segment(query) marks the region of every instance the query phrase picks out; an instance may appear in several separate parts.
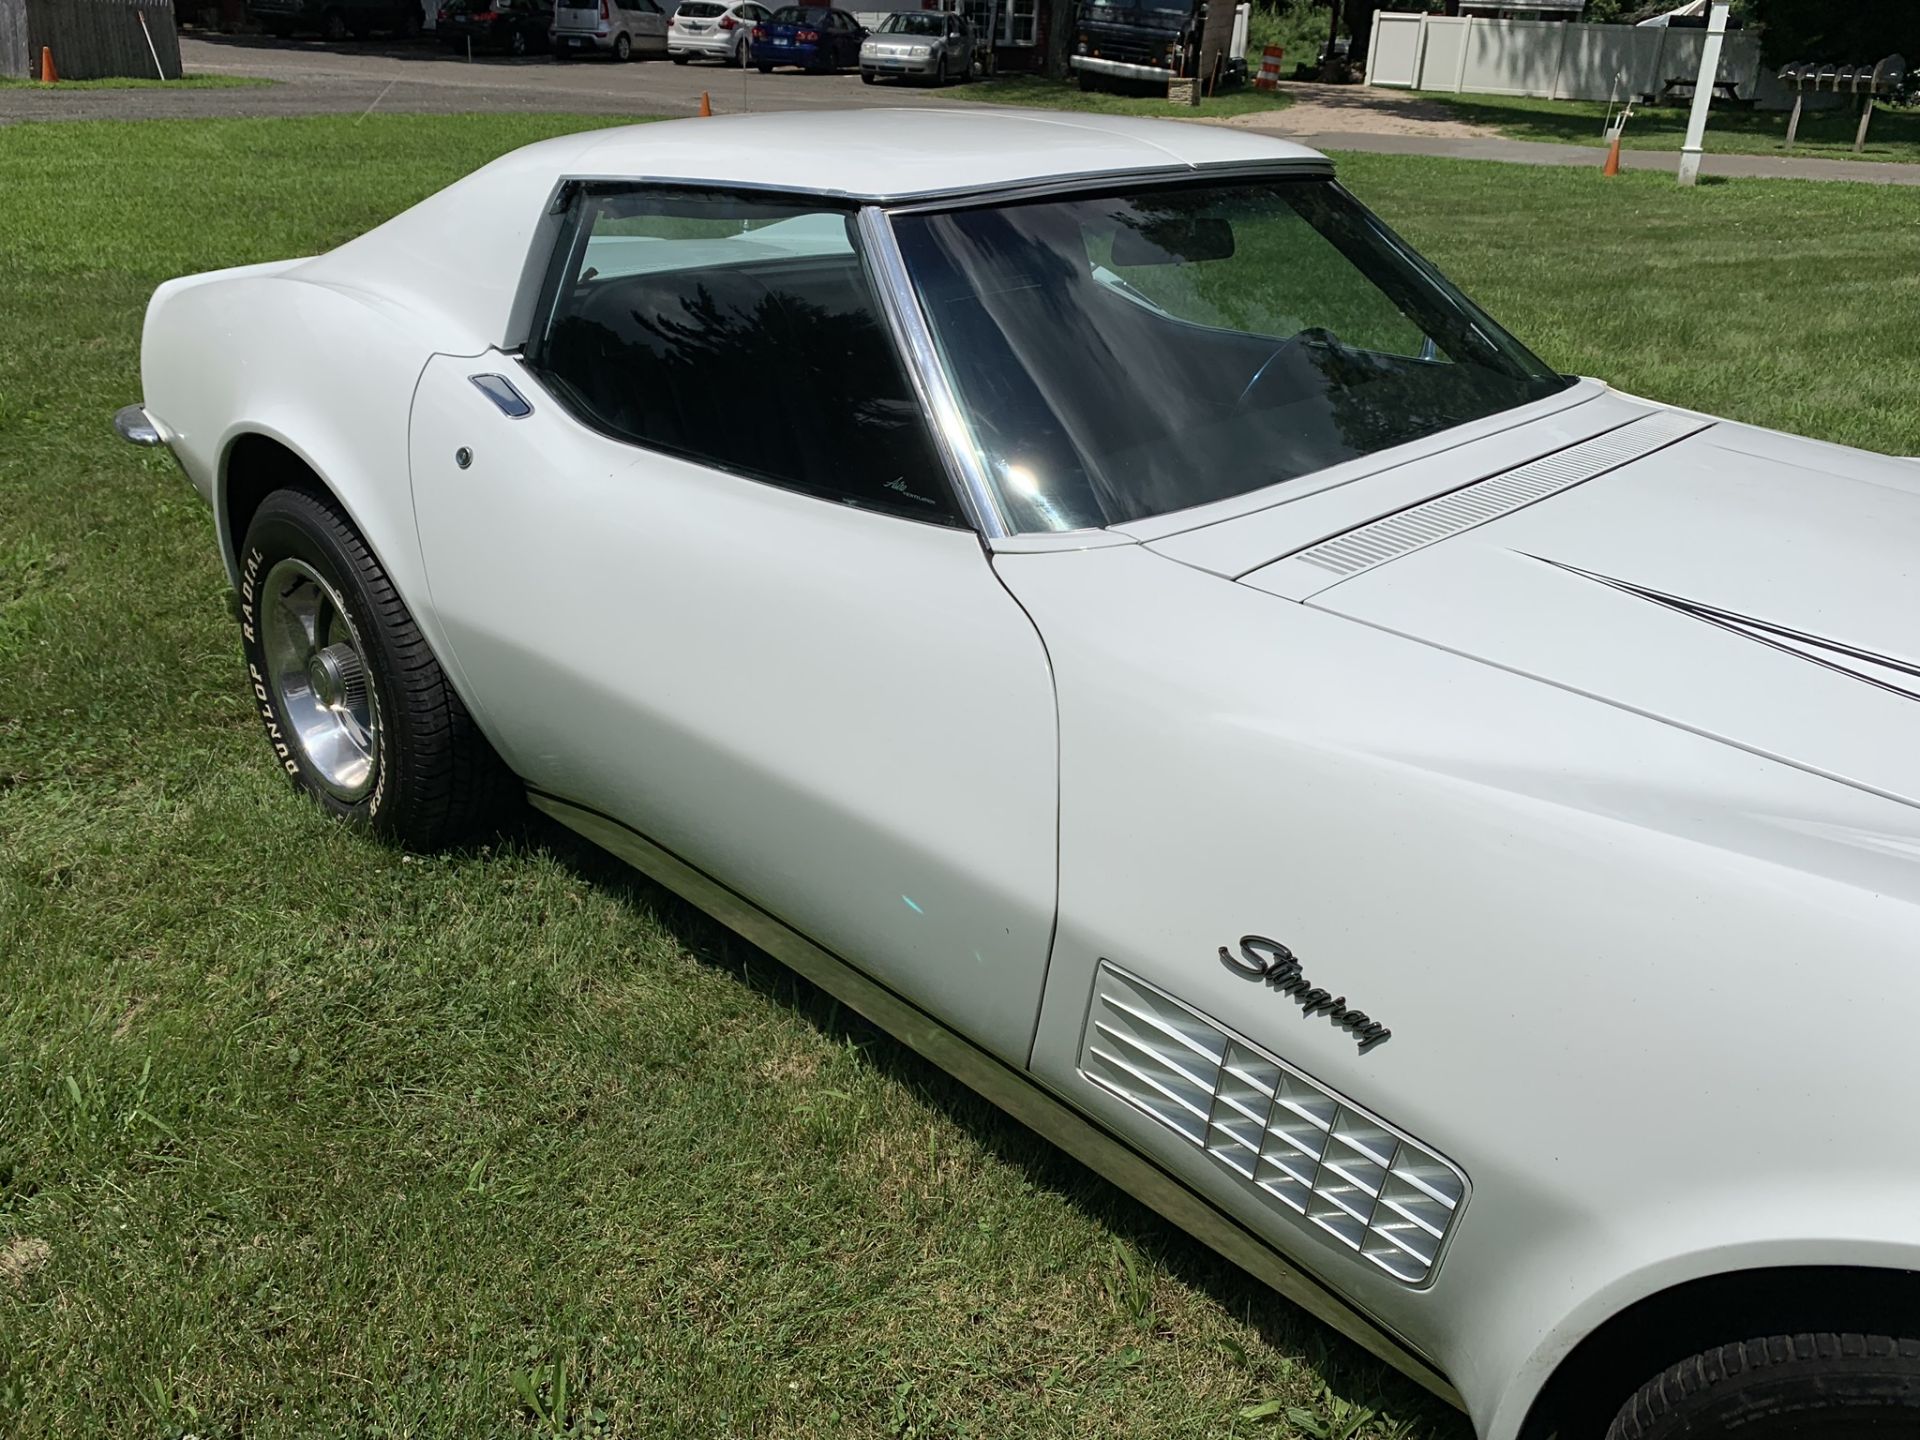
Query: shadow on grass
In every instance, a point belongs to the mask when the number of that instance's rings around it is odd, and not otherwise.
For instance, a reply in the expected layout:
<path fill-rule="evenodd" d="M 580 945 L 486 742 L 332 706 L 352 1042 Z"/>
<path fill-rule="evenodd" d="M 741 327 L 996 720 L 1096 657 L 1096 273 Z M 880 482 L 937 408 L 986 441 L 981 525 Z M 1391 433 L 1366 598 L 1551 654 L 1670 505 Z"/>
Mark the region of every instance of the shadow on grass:
<path fill-rule="evenodd" d="M 1180 1282 L 1256 1329 L 1268 1346 L 1302 1361 L 1340 1398 L 1417 1425 L 1430 1440 L 1471 1440 L 1467 1420 L 1407 1378 L 1293 1305 L 1001 1111 L 962 1084 L 804 978 L 669 891 L 561 825 L 529 809 L 524 818 L 496 837 L 492 848 L 543 852 L 558 860 L 587 884 L 657 919 L 690 955 L 804 1019 L 828 1039 L 855 1047 L 875 1070 L 960 1127 L 996 1159 L 1018 1171 L 1029 1184 L 1071 1205 Z"/>

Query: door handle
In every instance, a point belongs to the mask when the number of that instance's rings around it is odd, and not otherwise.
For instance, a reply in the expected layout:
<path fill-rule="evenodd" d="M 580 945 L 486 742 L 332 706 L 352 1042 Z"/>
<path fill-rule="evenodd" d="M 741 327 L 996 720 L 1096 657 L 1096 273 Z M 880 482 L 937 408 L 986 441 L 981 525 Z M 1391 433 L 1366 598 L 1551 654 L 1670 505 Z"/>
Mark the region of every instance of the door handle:
<path fill-rule="evenodd" d="M 515 419 L 525 418 L 533 413 L 533 407 L 506 376 L 488 373 L 469 376 L 470 381 L 507 417 Z"/>

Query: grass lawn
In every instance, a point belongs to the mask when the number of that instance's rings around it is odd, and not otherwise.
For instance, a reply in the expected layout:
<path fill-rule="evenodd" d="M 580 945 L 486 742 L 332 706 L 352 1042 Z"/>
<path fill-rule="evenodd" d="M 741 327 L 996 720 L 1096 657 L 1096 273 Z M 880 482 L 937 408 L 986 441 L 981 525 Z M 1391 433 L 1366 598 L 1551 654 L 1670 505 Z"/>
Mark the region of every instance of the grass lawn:
<path fill-rule="evenodd" d="M 333 826 L 287 791 L 250 715 L 207 514 L 165 459 L 118 444 L 106 422 L 138 389 L 140 310 L 154 283 L 175 273 L 311 251 L 343 240 L 501 151 L 592 119 L 379 117 L 23 126 L 7 131 L 0 345 L 0 1432 L 15 1440 L 109 1436 L 362 1436 L 1201 1437 L 1327 1434 L 1465 1440 L 1465 1424 L 757 955 L 558 830 L 531 821 L 487 847 L 445 857 L 402 856 Z M 1680 190 L 1667 178 L 1356 155 L 1342 164 L 1349 183 L 1553 361 L 1662 398 L 1903 452 L 1920 452 L 1919 232 L 1906 194 L 1876 187 L 1752 182 Z"/>
<path fill-rule="evenodd" d="M 41 89 L 72 88 L 93 90 L 118 89 L 202 89 L 245 88 L 272 85 L 274 81 L 261 77 L 218 75 L 187 75 L 175 80 L 134 77 L 114 77 L 80 80 L 60 80 L 55 87 L 44 85 L 36 79 L 0 75 L 0 88 L 37 88 Z"/>
<path fill-rule="evenodd" d="M 1789 115 L 1715 105 L 1711 110 L 1705 144 L 1708 152 L 1811 156 L 1920 163 L 1920 111 L 1879 106 L 1871 124 L 1866 147 L 1858 157 L 1851 151 L 1859 119 L 1850 107 L 1804 113 L 1792 151 L 1784 143 Z M 1419 92 L 1422 98 L 1443 103 L 1470 122 L 1488 126 L 1507 138 L 1600 146 L 1607 105 L 1599 102 L 1554 101 L 1525 97 Z M 1627 149 L 1678 151 L 1682 146 L 1689 115 L 1687 106 L 1637 107 L 1627 126 L 1623 143 Z"/>
<path fill-rule="evenodd" d="M 1075 80 L 1061 81 L 1032 76 L 1005 76 L 956 87 L 947 93 L 948 97 L 1002 105 L 1159 117 L 1218 117 L 1281 109 L 1292 103 L 1290 95 L 1257 90 L 1249 84 L 1225 88 L 1196 107 L 1172 106 L 1163 95 L 1102 90 L 1088 92 L 1080 90 Z"/>

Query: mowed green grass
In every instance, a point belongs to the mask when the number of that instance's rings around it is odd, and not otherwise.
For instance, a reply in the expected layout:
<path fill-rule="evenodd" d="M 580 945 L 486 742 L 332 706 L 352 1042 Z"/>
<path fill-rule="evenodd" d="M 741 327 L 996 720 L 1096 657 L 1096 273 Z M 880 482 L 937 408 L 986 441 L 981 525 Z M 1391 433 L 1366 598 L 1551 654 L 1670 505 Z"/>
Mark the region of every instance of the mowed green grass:
<path fill-rule="evenodd" d="M 1851 102 L 1840 108 L 1805 112 L 1791 150 L 1785 144 L 1789 114 L 1716 104 L 1711 109 L 1704 147 L 1710 152 L 1852 159 L 1920 163 L 1920 112 L 1878 104 L 1862 153 L 1852 152 L 1859 120 Z M 1600 146 L 1608 107 L 1602 102 L 1555 101 L 1529 97 L 1422 92 L 1420 97 L 1448 105 L 1463 120 L 1485 125 L 1510 139 Z M 1675 152 L 1682 147 L 1691 109 L 1685 104 L 1636 107 L 1623 133 L 1624 148 Z"/>
<path fill-rule="evenodd" d="M 154 284 L 180 272 L 307 252 L 344 240 L 504 149 L 593 120 L 490 116 L 22 126 L 5 132 L 0 213 L 0 540 L 0 1432 L 10 1436 L 1085 1436 L 1374 1435 L 1463 1440 L 1464 1424 L 763 958 L 556 829 L 526 820 L 488 845 L 444 857 L 402 855 L 332 826 L 291 794 L 269 761 L 247 703 L 207 515 L 166 459 L 115 442 L 107 417 L 134 397 L 140 309 Z M 1602 373 L 1658 397 L 1904 452 L 1920 451 L 1914 350 L 1920 239 L 1909 194 L 1859 186 L 1715 185 L 1684 193 L 1662 178 L 1353 156 L 1348 182 L 1559 366 Z"/>

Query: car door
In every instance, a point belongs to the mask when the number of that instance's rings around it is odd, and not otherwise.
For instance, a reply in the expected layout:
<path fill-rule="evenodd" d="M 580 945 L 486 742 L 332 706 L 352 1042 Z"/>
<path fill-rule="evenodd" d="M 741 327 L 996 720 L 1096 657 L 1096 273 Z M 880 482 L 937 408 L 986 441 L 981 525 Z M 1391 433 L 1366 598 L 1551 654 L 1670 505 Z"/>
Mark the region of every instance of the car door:
<path fill-rule="evenodd" d="M 578 193 L 525 365 L 506 355 L 435 358 L 417 388 L 410 441 L 415 502 L 430 589 L 463 693 L 506 760 L 528 784 L 632 826 L 1016 1065 L 1027 1061 L 1040 998 L 1054 906 L 1056 777 L 1052 675 L 1032 624 L 1005 591 L 956 505 L 854 244 L 852 214 L 809 200 L 748 199 L 599 185 Z M 492 396 L 470 377 L 504 375 L 527 409 L 491 380 Z"/>
<path fill-rule="evenodd" d="M 856 21 L 847 12 L 835 11 L 830 14 L 833 37 L 833 63 L 836 68 L 857 66 L 859 46 L 862 32 Z"/>

